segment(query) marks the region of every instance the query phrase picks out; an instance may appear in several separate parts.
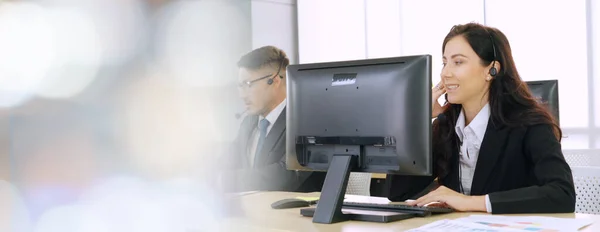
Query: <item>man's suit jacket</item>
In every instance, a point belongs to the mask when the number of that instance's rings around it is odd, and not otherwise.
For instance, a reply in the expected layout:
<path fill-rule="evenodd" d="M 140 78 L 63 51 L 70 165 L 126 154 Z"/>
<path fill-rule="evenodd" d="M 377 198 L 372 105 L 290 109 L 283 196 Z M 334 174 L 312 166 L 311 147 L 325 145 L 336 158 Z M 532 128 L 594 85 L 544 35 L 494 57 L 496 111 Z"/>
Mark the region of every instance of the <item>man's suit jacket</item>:
<path fill-rule="evenodd" d="M 564 159 L 559 141 L 555 138 L 551 125 L 543 124 L 517 128 L 511 128 L 499 125 L 495 126 L 490 118 L 477 161 L 470 195 L 483 195 L 488 194 L 493 214 L 512 213 L 551 213 L 574 212 L 576 197 L 571 169 Z M 387 179 L 388 197 L 394 201 L 401 201 L 412 198 L 428 193 L 422 190 L 431 184 L 433 177 L 423 177 L 395 176 L 389 175 Z M 441 180 L 442 184 L 458 192 L 460 183 L 459 176 L 459 148 L 455 147 L 452 158 L 449 174 Z"/>
<path fill-rule="evenodd" d="M 235 146 L 227 161 L 231 170 L 226 175 L 226 181 L 230 181 L 229 188 L 238 191 L 261 190 L 305 192 L 321 191 L 325 176 L 325 172 L 315 172 L 295 171 L 287 170 L 286 165 L 286 110 L 284 109 L 275 122 L 266 137 L 261 152 L 255 156 L 255 167 L 251 167 L 247 151 L 251 144 L 253 131 L 257 126 L 258 120 L 258 116 L 251 115 L 244 118 L 235 142 Z"/>

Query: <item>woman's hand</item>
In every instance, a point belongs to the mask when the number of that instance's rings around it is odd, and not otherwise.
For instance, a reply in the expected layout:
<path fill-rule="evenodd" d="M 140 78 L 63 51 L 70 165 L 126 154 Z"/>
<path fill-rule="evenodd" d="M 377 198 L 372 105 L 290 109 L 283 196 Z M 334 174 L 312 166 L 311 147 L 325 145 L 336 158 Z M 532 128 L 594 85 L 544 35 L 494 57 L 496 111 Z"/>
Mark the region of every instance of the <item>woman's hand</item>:
<path fill-rule="evenodd" d="M 439 186 L 436 190 L 432 191 L 426 195 L 414 201 L 407 203 L 410 205 L 424 206 L 426 204 L 433 202 L 439 202 L 448 206 L 458 211 L 474 211 L 487 212 L 485 200 L 485 196 L 468 196 L 454 191 L 444 186 Z"/>
<path fill-rule="evenodd" d="M 446 91 L 445 87 L 441 81 L 432 89 L 432 118 L 436 117 L 444 111 L 447 106 L 448 105 L 441 106 L 438 101 L 438 100 Z"/>

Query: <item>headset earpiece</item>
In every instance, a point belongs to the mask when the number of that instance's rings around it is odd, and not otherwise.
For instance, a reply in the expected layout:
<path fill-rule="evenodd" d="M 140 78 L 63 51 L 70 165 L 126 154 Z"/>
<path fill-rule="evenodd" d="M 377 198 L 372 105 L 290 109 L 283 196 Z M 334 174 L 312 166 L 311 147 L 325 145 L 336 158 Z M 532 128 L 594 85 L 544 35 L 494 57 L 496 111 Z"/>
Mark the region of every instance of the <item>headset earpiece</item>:
<path fill-rule="evenodd" d="M 278 68 L 277 72 L 273 77 L 268 79 L 267 83 L 268 85 L 272 85 L 274 81 L 273 79 L 277 77 L 278 76 L 282 78 L 283 80 L 283 76 L 279 74 L 283 65 L 283 61 L 284 61 L 282 58 Z"/>
<path fill-rule="evenodd" d="M 493 68 L 490 68 L 489 73 L 492 77 L 495 77 L 497 74 L 497 69 L 495 67 L 491 67 Z"/>
<path fill-rule="evenodd" d="M 490 68 L 489 73 L 492 77 L 494 77 L 498 74 L 498 70 L 494 67 L 495 63 L 495 62 L 497 58 L 496 50 L 494 41 L 491 33 L 484 27 L 484 29 L 488 34 L 490 39 L 491 45 L 492 43 L 493 55 L 492 68 Z"/>

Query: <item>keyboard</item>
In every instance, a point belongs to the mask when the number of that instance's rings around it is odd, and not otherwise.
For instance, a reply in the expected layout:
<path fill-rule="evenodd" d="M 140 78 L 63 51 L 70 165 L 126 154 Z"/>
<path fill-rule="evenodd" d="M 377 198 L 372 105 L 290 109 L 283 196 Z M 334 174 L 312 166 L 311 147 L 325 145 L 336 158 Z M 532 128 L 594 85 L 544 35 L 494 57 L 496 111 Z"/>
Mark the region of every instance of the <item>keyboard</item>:
<path fill-rule="evenodd" d="M 401 204 L 384 204 L 364 203 L 348 202 L 344 202 L 342 207 L 347 208 L 377 210 L 404 212 L 410 211 L 427 213 L 428 214 L 434 214 L 449 213 L 454 212 L 454 209 L 446 207 L 432 206 L 423 207 L 419 206 L 413 206 Z"/>

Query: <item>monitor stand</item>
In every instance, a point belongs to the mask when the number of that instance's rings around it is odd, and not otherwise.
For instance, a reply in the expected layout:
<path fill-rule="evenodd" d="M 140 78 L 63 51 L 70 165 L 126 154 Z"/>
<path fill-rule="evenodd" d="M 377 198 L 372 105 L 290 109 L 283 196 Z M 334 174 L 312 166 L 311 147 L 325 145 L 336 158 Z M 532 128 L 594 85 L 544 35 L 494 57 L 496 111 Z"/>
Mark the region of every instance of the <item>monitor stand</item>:
<path fill-rule="evenodd" d="M 378 222 L 391 222 L 411 218 L 417 216 L 414 212 L 408 211 L 404 212 L 396 211 L 372 213 L 354 211 L 350 210 L 346 214 L 342 212 L 343 203 L 351 171 L 356 164 L 359 157 L 358 155 L 344 154 L 333 155 L 332 163 L 330 163 L 322 190 L 316 208 L 307 208 L 301 209 L 301 215 L 311 217 L 313 217 L 313 223 L 330 224 L 351 220 Z M 368 209 L 361 209 L 364 211 L 368 211 Z"/>
<path fill-rule="evenodd" d="M 357 162 L 358 156 L 349 154 L 340 154 L 338 155 L 334 155 L 327 172 L 326 176 L 313 218 L 314 223 L 330 224 L 345 221 L 350 219 L 350 216 L 342 213 L 342 206 L 348 182 L 352 167 L 354 167 Z"/>

